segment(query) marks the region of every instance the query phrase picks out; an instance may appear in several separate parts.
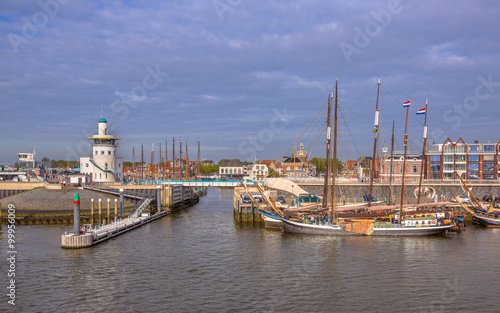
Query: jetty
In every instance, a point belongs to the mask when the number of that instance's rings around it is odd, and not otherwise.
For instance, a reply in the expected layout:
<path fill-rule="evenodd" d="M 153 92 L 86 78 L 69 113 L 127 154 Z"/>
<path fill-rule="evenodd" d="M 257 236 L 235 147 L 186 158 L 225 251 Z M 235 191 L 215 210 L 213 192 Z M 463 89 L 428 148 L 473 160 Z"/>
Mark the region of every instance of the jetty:
<path fill-rule="evenodd" d="M 88 225 L 80 225 L 80 198 L 76 193 L 74 199 L 74 228 L 73 232 L 65 232 L 61 237 L 61 244 L 62 248 L 73 249 L 77 249 L 89 247 L 100 243 L 168 215 L 175 211 L 191 206 L 199 202 L 199 196 L 193 192 L 192 188 L 179 185 L 170 185 L 162 184 L 145 189 L 127 190 L 114 188 L 103 186 L 86 186 L 85 188 L 120 196 L 120 212 L 116 212 L 117 208 L 115 206 L 115 219 L 109 222 L 98 225 L 86 224 Z M 123 217 L 123 199 L 126 197 L 137 200 L 136 205 L 129 211 L 127 217 Z M 145 212 L 146 208 L 151 208 L 150 212 Z M 99 212 L 99 221 L 102 221 L 101 216 Z M 154 194 L 150 191 L 155 191 Z"/>

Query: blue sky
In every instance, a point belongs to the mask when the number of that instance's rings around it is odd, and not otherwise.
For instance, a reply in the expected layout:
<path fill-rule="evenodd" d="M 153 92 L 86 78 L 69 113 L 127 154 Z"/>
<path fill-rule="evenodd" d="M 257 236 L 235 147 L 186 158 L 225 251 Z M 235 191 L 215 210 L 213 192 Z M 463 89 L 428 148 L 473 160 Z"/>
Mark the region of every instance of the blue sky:
<path fill-rule="evenodd" d="M 279 159 L 293 144 L 294 136 L 316 155 L 323 156 L 323 138 L 316 140 L 318 134 L 299 136 L 322 108 L 337 79 L 339 84 L 339 99 L 343 117 L 340 128 L 339 155 L 342 159 L 355 158 L 358 154 L 371 155 L 373 147 L 373 123 L 378 77 L 381 77 L 381 144 L 389 145 L 392 121 L 396 119 L 396 147 L 401 148 L 405 112 L 400 103 L 408 99 L 412 100 L 409 130 L 412 151 L 420 152 L 423 117 L 414 115 L 429 96 L 429 128 L 432 140 L 441 143 L 447 138 L 496 142 L 500 140 L 498 99 L 500 94 L 499 48 L 500 8 L 494 1 L 269 1 L 229 0 L 183 1 L 89 1 L 53 0 L 29 1 L 5 0 L 0 13 L 0 163 L 14 163 L 18 152 L 27 152 L 36 145 L 38 157 L 74 160 L 89 153 L 87 137 L 96 132 L 102 106 L 113 133 L 122 138 L 119 154 L 131 161 L 132 149 L 143 143 L 148 157 L 153 143 L 168 141 L 170 155 L 173 136 L 187 139 L 192 159 L 196 153 L 196 140 L 201 140 L 203 159 L 239 158 L 244 160 Z"/>

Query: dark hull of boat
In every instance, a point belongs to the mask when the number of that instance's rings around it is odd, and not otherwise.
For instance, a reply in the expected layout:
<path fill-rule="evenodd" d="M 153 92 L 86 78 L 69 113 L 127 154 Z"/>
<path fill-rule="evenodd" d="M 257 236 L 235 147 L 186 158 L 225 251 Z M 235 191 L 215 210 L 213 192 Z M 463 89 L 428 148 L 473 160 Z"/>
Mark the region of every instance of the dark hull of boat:
<path fill-rule="evenodd" d="M 495 227 L 500 227 L 500 219 L 494 218 L 490 218 L 478 215 L 474 215 L 477 219 L 478 223 L 479 223 L 484 226 Z"/>
<path fill-rule="evenodd" d="M 287 220 L 283 220 L 283 228 L 285 232 L 301 234 L 318 235 L 347 236 L 358 236 L 362 235 L 379 236 L 429 236 L 445 234 L 453 227 L 453 225 L 422 227 L 376 227 L 359 232 L 355 231 L 347 231 L 344 227 L 336 226 L 306 224 Z"/>
<path fill-rule="evenodd" d="M 439 235 L 447 233 L 454 225 L 447 225 L 445 226 L 441 226 L 419 227 L 389 227 L 375 228 L 373 232 L 372 236 L 428 236 Z"/>

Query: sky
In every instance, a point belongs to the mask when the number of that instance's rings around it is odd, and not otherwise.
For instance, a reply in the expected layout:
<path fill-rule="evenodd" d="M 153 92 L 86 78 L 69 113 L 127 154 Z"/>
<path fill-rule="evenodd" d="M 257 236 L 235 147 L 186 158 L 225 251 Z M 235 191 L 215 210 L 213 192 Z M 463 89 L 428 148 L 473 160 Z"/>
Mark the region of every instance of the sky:
<path fill-rule="evenodd" d="M 381 81 L 379 100 L 380 119 L 379 146 L 390 146 L 392 122 L 395 121 L 396 149 L 402 149 L 406 109 L 401 104 L 409 98 L 412 102 L 408 124 L 411 152 L 421 153 L 424 117 L 414 113 L 424 107 L 427 96 L 430 142 L 442 143 L 448 138 L 454 141 L 461 137 L 467 142 L 495 142 L 499 141 L 500 49 L 500 8 L 495 1 L 346 1 L 286 0 L 251 1 L 245 0 L 147 1 L 3 0 L 0 11 L 0 165 L 17 162 L 17 152 L 28 152 L 36 146 L 37 158 L 72 160 L 91 154 L 88 137 L 96 133 L 102 108 L 112 133 L 121 139 L 117 153 L 130 162 L 134 146 L 137 154 L 142 143 L 149 158 L 152 144 L 167 143 L 170 160 L 174 136 L 178 155 L 180 135 L 184 146 L 187 140 L 191 160 L 196 159 L 199 139 L 202 159 L 216 160 L 238 158 L 242 160 L 280 159 L 302 143 L 311 156 L 324 157 L 325 123 L 324 106 L 337 81 L 339 105 L 338 157 L 344 160 L 373 154 L 373 133 L 378 77 Z"/>

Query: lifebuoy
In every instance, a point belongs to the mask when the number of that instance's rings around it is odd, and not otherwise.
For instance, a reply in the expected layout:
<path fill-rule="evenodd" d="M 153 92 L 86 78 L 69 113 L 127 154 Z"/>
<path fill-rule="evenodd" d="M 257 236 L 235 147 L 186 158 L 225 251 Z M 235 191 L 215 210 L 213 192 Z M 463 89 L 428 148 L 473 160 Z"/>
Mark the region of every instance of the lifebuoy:
<path fill-rule="evenodd" d="M 431 221 L 432 224 L 436 224 L 438 222 L 434 219 L 432 220 Z"/>
<path fill-rule="evenodd" d="M 382 211 L 381 210 L 377 210 L 377 213 L 382 213 Z"/>
<path fill-rule="evenodd" d="M 455 215 L 457 215 L 457 216 L 461 214 L 457 211 L 456 213 L 455 211 Z"/>

